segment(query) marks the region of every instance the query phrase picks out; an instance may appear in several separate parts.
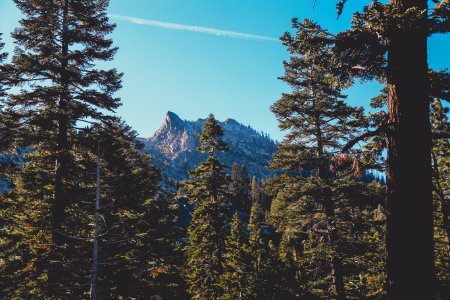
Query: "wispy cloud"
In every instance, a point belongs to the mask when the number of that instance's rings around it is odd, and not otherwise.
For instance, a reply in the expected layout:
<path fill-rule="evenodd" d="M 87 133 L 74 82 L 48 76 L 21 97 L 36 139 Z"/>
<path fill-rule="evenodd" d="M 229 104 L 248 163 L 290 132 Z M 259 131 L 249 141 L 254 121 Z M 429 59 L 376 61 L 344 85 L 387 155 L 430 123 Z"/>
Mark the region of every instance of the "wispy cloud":
<path fill-rule="evenodd" d="M 149 20 L 133 17 L 114 14 L 110 14 L 109 16 L 114 19 L 128 22 L 140 25 L 150 26 L 155 27 L 175 30 L 202 33 L 218 36 L 230 38 L 244 39 L 248 40 L 263 41 L 277 41 L 279 40 L 273 37 L 251 34 L 239 32 L 206 27 L 172 23 L 153 20 Z"/>

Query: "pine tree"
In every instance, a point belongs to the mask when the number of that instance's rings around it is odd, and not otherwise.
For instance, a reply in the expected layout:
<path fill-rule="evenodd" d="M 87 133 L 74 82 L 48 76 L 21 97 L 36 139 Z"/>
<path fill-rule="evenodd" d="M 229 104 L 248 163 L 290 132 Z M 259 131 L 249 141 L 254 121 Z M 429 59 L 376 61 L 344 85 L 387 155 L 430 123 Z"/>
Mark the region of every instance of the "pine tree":
<path fill-rule="evenodd" d="M 250 181 L 249 176 L 245 167 L 240 165 L 236 163 L 233 163 L 232 166 L 230 191 L 232 195 L 232 203 L 234 207 L 240 210 L 249 212 L 251 206 L 250 197 Z"/>
<path fill-rule="evenodd" d="M 62 277 L 64 271 L 62 251 L 68 246 L 63 234 L 67 230 L 66 217 L 66 208 L 77 200 L 72 193 L 72 187 L 77 184 L 71 176 L 75 173 L 75 159 L 77 146 L 76 133 L 77 122 L 85 120 L 89 121 L 106 119 L 101 110 L 112 111 L 120 105 L 120 100 L 112 95 L 121 87 L 120 81 L 121 75 L 115 69 L 102 70 L 95 67 L 95 62 L 111 60 L 118 49 L 112 47 L 112 41 L 106 37 L 116 27 L 109 23 L 106 11 L 109 1 L 101 0 L 80 1 L 76 0 L 65 0 L 56 2 L 47 0 L 14 0 L 16 5 L 22 13 L 23 17 L 18 28 L 12 34 L 17 46 L 7 73 L 8 82 L 13 86 L 21 86 L 20 91 L 10 96 L 7 107 L 19 115 L 22 123 L 31 129 L 19 132 L 27 142 L 27 146 L 38 149 L 34 156 L 40 154 L 48 156 L 41 161 L 50 164 L 45 168 L 49 173 L 45 185 L 38 185 L 39 189 L 48 186 L 55 193 L 44 200 L 48 202 L 51 225 L 47 225 L 51 239 L 49 252 L 51 256 L 48 268 L 48 282 L 57 289 L 57 283 Z"/>
<path fill-rule="evenodd" d="M 1 290 L 5 297 L 24 297 L 28 294 L 38 298 L 59 297 L 84 298 L 89 289 L 92 266 L 92 226 L 94 213 L 95 169 L 97 156 L 100 152 L 101 221 L 98 273 L 97 282 L 99 297 L 113 298 L 128 297 L 142 298 L 157 296 L 167 299 L 181 299 L 185 298 L 179 267 L 183 263 L 178 243 L 180 236 L 175 227 L 176 207 L 172 199 L 159 194 L 160 171 L 153 166 L 149 157 L 140 153 L 141 145 L 136 139 L 136 133 L 117 118 L 93 127 L 88 127 L 78 132 L 80 144 L 74 157 L 76 161 L 78 186 L 72 190 L 78 201 L 66 207 L 67 230 L 64 234 L 67 241 L 64 257 L 64 268 L 67 272 L 58 289 L 48 285 L 46 268 L 49 258 L 49 236 L 43 228 L 49 224 L 49 202 L 36 200 L 52 196 L 52 191 L 40 188 L 32 189 L 32 185 L 45 186 L 53 170 L 46 170 L 47 163 L 41 164 L 42 153 L 32 152 L 15 184 L 15 188 L 6 200 L 7 206 L 0 216 L 5 220 L 0 251 L 8 260 L 3 273 L 8 280 L 1 285 Z M 27 198 L 17 196 L 27 190 Z M 32 209 L 25 206 L 30 203 L 34 203 Z"/>
<path fill-rule="evenodd" d="M 432 137 L 429 119 L 429 98 L 436 96 L 432 81 L 437 77 L 448 87 L 448 73 L 444 71 L 436 72 L 429 69 L 427 63 L 427 40 L 429 36 L 448 32 L 450 27 L 448 20 L 450 4 L 446 1 L 436 1 L 432 4 L 425 0 L 391 0 L 387 4 L 375 1 L 362 12 L 354 13 L 351 29 L 332 37 L 336 44 L 336 52 L 340 54 L 343 69 L 340 73 L 350 75 L 350 80 L 357 78 L 368 80 L 374 79 L 386 85 L 387 115 L 385 126 L 364 133 L 359 140 L 382 133 L 386 136 L 387 158 L 387 194 L 386 198 L 387 220 L 387 254 L 388 298 L 393 299 L 401 299 L 415 297 L 435 299 L 433 255 L 432 186 L 431 159 Z M 421 170 L 418 175 L 409 171 L 412 165 Z M 346 0 L 338 2 L 338 11 L 341 13 Z M 418 269 L 423 270 L 419 275 L 414 271 Z M 422 258 L 418 263 L 417 256 Z M 448 94 L 443 96 L 448 99 Z"/>
<path fill-rule="evenodd" d="M 282 299 L 290 299 L 293 295 L 289 293 L 288 286 L 289 277 L 290 273 L 288 273 L 286 267 L 282 262 L 279 256 L 278 251 L 273 242 L 267 238 L 262 227 L 264 218 L 258 204 L 254 203 L 252 207 L 252 216 L 249 225 L 251 231 L 249 239 L 249 247 L 251 255 L 250 259 L 250 272 L 248 278 L 248 282 L 250 294 L 249 299 L 265 299 L 269 300 Z"/>
<path fill-rule="evenodd" d="M 183 296 L 179 266 L 182 261 L 178 243 L 180 234 L 175 227 L 176 217 L 176 206 L 172 196 L 160 194 L 161 171 L 152 165 L 151 157 L 141 153 L 143 145 L 137 141 L 137 133 L 118 118 L 113 118 L 98 128 L 86 128 L 82 140 L 93 156 L 99 147 L 101 154 L 101 195 L 102 203 L 100 211 L 102 216 L 101 237 L 99 251 L 98 285 L 99 295 L 109 298 L 134 298 L 161 297 L 165 299 L 178 299 Z M 93 205 L 91 200 L 86 206 Z"/>
<path fill-rule="evenodd" d="M 265 221 L 265 213 L 262 208 L 258 202 L 254 202 L 251 208 L 250 216 L 249 221 L 249 228 L 252 230 L 258 226 Z"/>
<path fill-rule="evenodd" d="M 261 193 L 259 183 L 255 176 L 252 177 L 251 186 L 251 193 L 252 203 L 260 203 L 261 199 Z"/>
<path fill-rule="evenodd" d="M 334 75 L 339 63 L 330 50 L 332 45 L 328 38 L 327 33 L 309 19 L 301 23 L 293 19 L 293 26 L 297 31 L 294 37 L 288 32 L 282 38 L 283 44 L 287 47 L 291 55 L 290 62 L 284 62 L 285 74 L 281 79 L 292 87 L 292 93 L 286 94 L 271 107 L 278 120 L 281 129 L 290 131 L 285 140 L 279 144 L 279 150 L 274 156 L 272 164 L 273 168 L 299 174 L 303 171 L 314 170 L 315 172 L 296 192 L 300 198 L 305 212 L 319 209 L 325 216 L 325 229 L 327 233 L 331 277 L 333 278 L 333 293 L 328 296 L 337 299 L 345 299 L 344 274 L 341 256 L 339 252 L 339 236 L 336 217 L 336 208 L 339 196 L 334 193 L 334 179 L 329 170 L 335 160 L 340 168 L 347 168 L 352 166 L 352 159 L 349 155 L 333 156 L 338 152 L 345 142 L 351 139 L 356 132 L 357 119 L 361 114 L 361 109 L 348 106 L 344 102 L 345 96 L 341 93 L 346 84 Z M 336 167 L 335 173 L 339 172 Z"/>
<path fill-rule="evenodd" d="M 5 68 L 4 64 L 7 57 L 7 53 L 2 52 L 4 45 L 2 41 L 2 33 L 0 33 L 0 140 L 2 141 L 0 144 L 0 153 L 7 152 L 11 151 L 13 147 L 13 140 L 11 139 L 12 133 L 17 123 L 12 119 L 8 117 L 7 113 L 4 109 L 7 93 L 7 87 L 5 75 Z M 0 166 L 0 180 L 5 177 L 8 172 L 11 172 L 11 168 L 2 164 Z"/>
<path fill-rule="evenodd" d="M 435 234 L 434 232 L 437 276 L 440 289 L 439 293 L 441 298 L 446 298 L 450 293 L 448 286 L 450 278 L 450 237 L 449 202 L 450 186 L 449 182 L 450 170 L 450 144 L 448 139 L 433 139 L 432 157 L 433 177 L 434 214 Z M 448 108 L 444 108 L 439 98 L 432 102 L 432 109 L 431 122 L 434 135 L 440 135 L 450 132 L 450 128 L 448 120 Z"/>
<path fill-rule="evenodd" d="M 248 234 L 246 229 L 241 222 L 238 213 L 235 213 L 232 220 L 230 235 L 226 238 L 226 251 L 224 256 L 225 260 L 223 274 L 221 278 L 221 285 L 223 290 L 223 294 L 220 299 L 249 299 L 250 295 L 250 288 L 248 282 L 249 274 L 251 270 L 251 253 L 249 252 L 248 239 Z"/>
<path fill-rule="evenodd" d="M 227 235 L 227 224 L 225 204 L 230 200 L 229 190 L 229 176 L 224 172 L 225 166 L 219 160 L 217 156 L 220 151 L 226 151 L 227 147 L 221 139 L 223 132 L 213 115 L 209 115 L 205 122 L 204 128 L 200 138 L 201 145 L 199 151 L 208 153 L 207 159 L 194 170 L 190 172 L 190 179 L 186 187 L 189 199 L 197 205 L 192 214 L 192 220 L 188 230 L 187 263 L 188 267 L 186 273 L 190 293 L 193 299 L 216 299 L 222 296 L 223 292 L 220 286 L 220 282 L 224 269 L 225 239 Z"/>

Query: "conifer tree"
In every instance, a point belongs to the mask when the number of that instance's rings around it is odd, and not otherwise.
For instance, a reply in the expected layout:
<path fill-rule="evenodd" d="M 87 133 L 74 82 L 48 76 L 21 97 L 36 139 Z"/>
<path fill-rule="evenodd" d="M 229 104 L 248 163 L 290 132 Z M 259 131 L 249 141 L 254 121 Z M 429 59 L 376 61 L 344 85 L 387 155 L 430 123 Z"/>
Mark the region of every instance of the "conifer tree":
<path fill-rule="evenodd" d="M 448 287 L 447 287 L 450 280 L 450 225 L 449 212 L 450 178 L 450 144 L 448 139 L 433 139 L 432 158 L 434 208 L 434 219 L 435 231 L 434 235 L 435 243 L 435 256 L 437 276 L 438 282 L 440 289 L 438 293 L 443 298 L 447 298 L 450 294 Z M 439 99 L 432 101 L 432 109 L 431 122 L 434 135 L 442 135 L 450 132 L 450 128 L 448 120 L 448 108 L 444 107 Z"/>
<path fill-rule="evenodd" d="M 432 82 L 437 76 L 448 92 L 448 71 L 436 72 L 428 69 L 427 54 L 427 41 L 429 36 L 448 32 L 450 27 L 449 18 L 450 5 L 448 1 L 413 0 L 392 0 L 387 3 L 374 1 L 361 12 L 355 13 L 352 22 L 352 27 L 348 30 L 331 37 L 336 43 L 336 52 L 340 55 L 343 68 L 341 74 L 350 75 L 350 79 L 377 80 L 387 86 L 387 116 L 385 126 L 364 133 L 358 141 L 382 133 L 386 136 L 387 158 L 387 194 L 386 198 L 387 220 L 386 244 L 387 250 L 388 298 L 393 299 L 401 299 L 415 297 L 435 299 L 435 290 L 433 256 L 432 185 L 431 159 L 432 135 L 429 120 L 429 101 L 435 91 Z M 338 4 L 338 13 L 341 13 L 346 0 L 341 0 Z M 409 172 L 412 165 L 421 170 L 418 174 Z M 448 100 L 448 93 L 444 93 L 444 97 Z M 417 268 L 423 270 L 416 275 Z M 421 257 L 419 262 L 416 257 Z"/>
<path fill-rule="evenodd" d="M 201 145 L 199 151 L 208 153 L 207 159 L 194 170 L 190 172 L 190 179 L 187 183 L 188 198 L 197 206 L 192 214 L 192 220 L 188 230 L 187 265 L 186 275 L 189 287 L 188 289 L 193 299 L 217 299 L 223 295 L 220 281 L 224 270 L 225 238 L 227 234 L 227 222 L 225 205 L 230 200 L 229 187 L 229 176 L 224 172 L 225 166 L 219 160 L 217 156 L 220 151 L 227 151 L 227 147 L 221 139 L 224 133 L 211 113 L 205 121 L 203 132 L 200 136 Z"/>
<path fill-rule="evenodd" d="M 260 204 L 258 202 L 254 202 L 251 208 L 250 216 L 249 221 L 249 228 L 252 230 L 258 226 L 265 221 L 265 213 L 262 208 Z"/>
<path fill-rule="evenodd" d="M 172 196 L 160 194 L 161 171 L 152 165 L 151 157 L 141 153 L 143 145 L 137 141 L 137 134 L 119 118 L 113 118 L 100 127 L 84 131 L 82 139 L 86 148 L 93 154 L 98 146 L 101 150 L 101 197 L 102 233 L 99 250 L 100 264 L 98 271 L 99 277 L 98 282 L 99 296 L 110 298 L 135 298 L 160 297 L 164 299 L 178 299 L 183 296 L 179 266 L 182 259 L 178 243 L 180 234 L 175 227 L 176 217 L 176 206 Z M 86 206 L 93 204 L 91 200 Z"/>
<path fill-rule="evenodd" d="M 0 33 L 0 140 L 2 141 L 0 144 L 0 153 L 13 150 L 12 149 L 13 140 L 11 139 L 12 133 L 14 129 L 15 121 L 7 117 L 7 112 L 3 110 L 5 105 L 7 92 L 7 87 L 4 72 L 5 74 L 5 69 L 4 62 L 7 57 L 7 53 L 2 52 L 4 47 L 4 43 L 2 41 L 2 33 Z M 8 166 L 0 165 L 0 181 L 9 172 L 5 169 L 9 169 Z"/>
<path fill-rule="evenodd" d="M 142 145 L 136 141 L 136 133 L 117 118 L 93 127 L 89 127 L 77 133 L 80 143 L 75 157 L 77 169 L 76 178 L 78 185 L 74 190 L 77 201 L 66 207 L 68 227 L 64 235 L 67 241 L 64 264 L 66 273 L 57 289 L 47 283 L 46 267 L 49 259 L 49 235 L 42 228 L 49 225 L 49 202 L 36 200 L 52 196 L 52 191 L 40 188 L 32 189 L 33 185 L 44 186 L 53 172 L 44 168 L 49 165 L 41 163 L 42 154 L 34 152 L 29 155 L 29 160 L 16 180 L 14 190 L 5 200 L 7 209 L 1 212 L 1 218 L 5 220 L 5 227 L 2 232 L 1 254 L 8 258 L 3 273 L 8 280 L 1 285 L 1 292 L 8 298 L 33 296 L 38 298 L 61 297 L 83 298 L 89 290 L 92 265 L 92 225 L 94 212 L 95 168 L 97 156 L 100 149 L 101 195 L 101 219 L 98 273 L 98 296 L 104 298 L 137 297 L 159 296 L 168 299 L 180 299 L 184 297 L 183 286 L 179 272 L 182 259 L 177 249 L 179 236 L 174 226 L 176 219 L 175 205 L 169 197 L 157 196 L 161 172 L 152 165 L 149 157 L 140 153 Z M 18 196 L 27 190 L 27 197 Z M 26 208 L 31 202 L 33 207 Z"/>
<path fill-rule="evenodd" d="M 260 187 L 258 181 L 255 176 L 253 176 L 251 182 L 251 192 L 252 204 L 256 202 L 259 203 L 260 203 L 261 199 Z"/>
<path fill-rule="evenodd" d="M 289 293 L 288 286 L 290 279 L 286 267 L 282 262 L 279 256 L 278 251 L 273 242 L 265 234 L 263 228 L 264 215 L 258 203 L 254 203 L 252 207 L 252 213 L 250 218 L 249 227 L 251 231 L 249 239 L 249 247 L 251 255 L 250 260 L 250 272 L 248 277 L 248 281 L 250 296 L 248 299 L 265 299 L 269 300 L 282 299 L 290 299 L 293 295 Z"/>
<path fill-rule="evenodd" d="M 251 269 L 251 254 L 249 251 L 248 238 L 248 234 L 239 217 L 238 213 L 235 213 L 232 220 L 230 235 L 226 238 L 226 251 L 224 256 L 225 260 L 224 267 L 224 272 L 221 279 L 221 285 L 223 289 L 223 294 L 220 299 L 226 299 L 230 300 L 235 299 L 250 299 L 250 289 L 248 281 Z"/>
<path fill-rule="evenodd" d="M 51 236 L 49 252 L 51 256 L 48 267 L 48 282 L 56 289 L 64 271 L 62 251 L 68 246 L 63 234 L 67 230 L 66 217 L 66 208 L 76 200 L 71 190 L 76 183 L 70 175 L 75 173 L 75 152 L 77 147 L 76 130 L 77 122 L 85 120 L 101 120 L 106 118 L 100 110 L 112 111 L 120 105 L 120 100 L 113 95 L 121 86 L 120 81 L 121 75 L 115 69 L 102 70 L 95 67 L 95 62 L 111 60 L 118 49 L 112 47 L 112 41 L 106 37 L 116 27 L 109 22 L 106 12 L 108 0 L 92 0 L 88 1 L 70 0 L 53 1 L 45 0 L 14 0 L 15 4 L 22 13 L 23 18 L 11 37 L 15 38 L 16 47 L 7 74 L 8 82 L 13 86 L 21 86 L 20 91 L 10 96 L 7 106 L 31 129 L 19 132 L 27 142 L 27 146 L 37 149 L 33 158 L 49 165 L 43 168 L 48 171 L 46 181 L 36 187 L 54 191 L 45 200 L 49 206 L 50 224 L 40 228 L 46 228 Z"/>
<path fill-rule="evenodd" d="M 231 173 L 231 183 L 230 188 L 233 206 L 237 209 L 249 212 L 251 206 L 250 195 L 250 181 L 249 176 L 245 167 L 240 165 L 236 163 L 233 163 Z"/>
<path fill-rule="evenodd" d="M 304 202 L 299 205 L 304 207 L 305 211 L 319 209 L 325 216 L 325 228 L 327 236 L 331 277 L 333 278 L 333 292 L 328 296 L 337 299 L 345 299 L 344 272 L 341 256 L 339 252 L 339 231 L 337 227 L 336 210 L 338 196 L 333 193 L 334 179 L 330 172 L 332 161 L 345 142 L 351 139 L 356 132 L 357 118 L 361 115 L 362 109 L 347 106 L 344 101 L 345 97 L 342 93 L 346 83 L 334 74 L 339 63 L 330 50 L 332 45 L 327 38 L 327 33 L 309 19 L 301 23 L 294 19 L 293 26 L 297 31 L 294 36 L 287 32 L 281 39 L 291 55 L 290 62 L 284 62 L 285 74 L 281 79 L 292 87 L 292 93 L 286 94 L 271 107 L 280 124 L 279 128 L 291 131 L 279 146 L 279 150 L 274 156 L 272 164 L 273 168 L 287 171 L 299 174 L 303 171 L 314 170 L 314 175 L 306 180 L 305 184 L 296 193 Z M 352 158 L 346 155 L 337 158 L 338 164 L 343 167 L 352 165 Z"/>

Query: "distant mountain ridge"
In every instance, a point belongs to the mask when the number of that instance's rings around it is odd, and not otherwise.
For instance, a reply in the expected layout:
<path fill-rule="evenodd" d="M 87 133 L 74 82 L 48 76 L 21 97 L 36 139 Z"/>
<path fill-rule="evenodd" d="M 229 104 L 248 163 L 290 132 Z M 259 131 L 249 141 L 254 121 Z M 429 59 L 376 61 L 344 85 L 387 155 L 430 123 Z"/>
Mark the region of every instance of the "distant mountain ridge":
<path fill-rule="evenodd" d="M 182 120 L 178 115 L 168 111 L 159 129 L 150 138 L 138 138 L 144 145 L 143 152 L 152 155 L 156 166 L 160 167 L 166 178 L 178 181 L 188 179 L 188 171 L 196 168 L 206 157 L 206 153 L 200 153 L 197 149 L 200 145 L 199 136 L 203 129 L 204 119 L 193 121 Z M 275 143 L 268 135 L 258 132 L 249 126 L 244 125 L 233 119 L 228 119 L 219 123 L 224 131 L 223 141 L 231 148 L 229 152 L 219 154 L 221 162 L 229 166 L 235 162 L 246 167 L 250 175 L 262 179 L 273 176 L 274 172 L 268 168 L 268 164 L 277 148 Z M 32 150 L 20 148 L 15 154 L 0 154 L 0 164 L 10 164 L 20 166 L 24 161 L 23 155 Z M 0 177 L 0 193 L 8 191 L 11 187 L 9 182 Z"/>
<path fill-rule="evenodd" d="M 167 178 L 175 180 L 182 180 L 188 178 L 188 170 L 194 169 L 205 159 L 206 154 L 198 152 L 197 148 L 200 147 L 199 136 L 202 131 L 205 119 L 200 119 L 193 121 L 182 120 L 177 114 L 169 111 L 166 115 L 160 128 L 156 131 L 152 137 L 139 139 L 144 145 L 143 152 L 147 153 L 153 156 L 155 164 L 162 169 L 163 173 Z M 246 126 L 233 119 L 228 119 L 219 123 L 224 132 L 223 140 L 229 147 L 231 151 L 224 153 L 220 153 L 219 156 L 223 163 L 229 166 L 234 162 L 245 165 L 250 175 L 255 176 L 260 179 L 270 177 L 274 173 L 268 168 L 268 164 L 273 154 L 276 150 L 276 144 L 268 135 L 258 132 L 249 126 Z"/>

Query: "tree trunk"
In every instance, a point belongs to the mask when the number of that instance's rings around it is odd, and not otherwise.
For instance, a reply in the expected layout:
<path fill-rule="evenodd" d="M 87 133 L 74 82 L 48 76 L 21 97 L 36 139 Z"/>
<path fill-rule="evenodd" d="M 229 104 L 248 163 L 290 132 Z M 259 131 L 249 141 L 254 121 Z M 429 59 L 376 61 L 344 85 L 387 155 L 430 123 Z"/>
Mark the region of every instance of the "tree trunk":
<path fill-rule="evenodd" d="M 332 248 L 333 252 L 330 258 L 331 269 L 335 294 L 332 299 L 339 300 L 345 300 L 346 298 L 344 282 L 344 278 L 342 261 L 337 254 L 338 250 L 335 244 Z M 324 203 L 327 225 L 327 232 L 329 241 L 332 245 L 337 243 L 339 240 L 338 234 L 335 222 L 335 216 L 334 207 L 330 192 L 327 192 L 324 196 Z M 324 158 L 324 150 L 322 138 L 322 132 L 319 121 L 319 116 L 316 116 L 316 127 L 317 149 L 317 153 L 320 161 L 320 165 L 318 168 L 318 175 L 321 179 L 326 180 L 328 179 L 327 169 Z"/>
<path fill-rule="evenodd" d="M 387 211 L 386 234 L 387 269 L 387 290 L 389 299 L 435 299 L 434 278 L 433 223 L 431 156 L 431 129 L 429 119 L 429 107 L 427 65 L 427 22 L 424 18 L 418 29 L 413 26 L 397 29 L 392 33 L 388 55 L 388 116 L 387 149 L 387 188 L 386 207 Z M 402 12 L 414 6 L 426 11 L 427 0 L 391 0 L 391 4 L 396 5 Z"/>
<path fill-rule="evenodd" d="M 98 265 L 99 247 L 100 225 L 100 153 L 98 149 L 97 167 L 96 182 L 96 190 L 95 213 L 95 225 L 94 232 L 93 249 L 92 272 L 91 282 L 90 299 L 95 300 L 97 299 L 97 293 L 98 289 L 97 285 L 98 277 Z"/>
<path fill-rule="evenodd" d="M 333 283 L 335 291 L 335 295 L 332 299 L 340 300 L 344 300 L 346 299 L 344 282 L 343 277 L 343 267 L 341 259 L 336 255 L 337 250 L 333 247 L 334 250 L 330 258 L 330 263 L 331 263 Z M 325 207 L 327 222 L 327 230 L 329 238 L 329 242 L 332 244 L 338 243 L 338 236 L 335 221 L 335 215 L 333 205 L 330 198 L 326 202 Z"/>
<path fill-rule="evenodd" d="M 64 181 L 66 177 L 67 171 L 68 131 L 67 102 L 68 81 L 66 71 L 68 63 L 67 61 L 68 49 L 68 19 L 69 0 L 65 0 L 63 5 L 62 18 L 62 41 L 60 82 L 61 92 L 58 105 L 58 130 L 56 139 L 57 145 L 57 149 L 55 167 L 54 201 L 52 215 L 52 225 L 53 229 L 52 233 L 53 247 L 53 266 L 51 266 L 49 274 L 49 282 L 52 283 L 59 281 L 62 274 L 62 263 L 58 253 L 64 245 L 64 238 L 62 234 L 62 225 L 64 221 L 64 212 L 67 201 L 64 186 Z"/>

